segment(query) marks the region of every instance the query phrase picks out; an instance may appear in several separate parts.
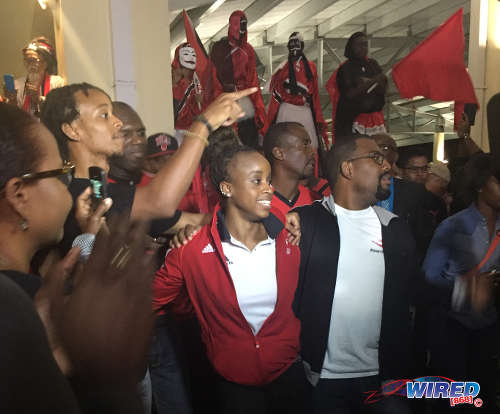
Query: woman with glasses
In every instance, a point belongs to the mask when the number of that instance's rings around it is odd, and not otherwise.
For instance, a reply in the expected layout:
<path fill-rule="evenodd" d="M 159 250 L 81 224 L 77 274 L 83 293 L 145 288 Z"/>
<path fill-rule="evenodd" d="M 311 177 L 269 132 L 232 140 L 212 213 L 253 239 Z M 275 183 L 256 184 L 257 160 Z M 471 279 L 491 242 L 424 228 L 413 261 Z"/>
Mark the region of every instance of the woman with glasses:
<path fill-rule="evenodd" d="M 14 83 L 14 90 L 8 89 L 6 84 L 4 87 L 4 94 L 8 102 L 16 105 L 29 113 L 39 116 L 41 104 L 50 90 L 64 85 L 65 83 L 63 78 L 57 75 L 57 66 L 56 53 L 53 47 L 45 37 L 37 37 L 30 42 L 27 46 L 22 49 L 25 68 L 27 72 L 26 76 L 16 79 Z"/>
<path fill-rule="evenodd" d="M 0 218 L 0 234 L 3 234 L 4 243 L 0 243 L 0 270 L 9 269 L 14 278 L 22 279 L 30 286 L 28 289 L 32 297 L 40 284 L 39 279 L 29 278 L 31 258 L 39 249 L 59 242 L 63 234 L 63 225 L 73 203 L 67 188 L 71 180 L 72 165 L 63 165 L 55 140 L 50 132 L 34 118 L 6 104 L 1 104 L 0 121 L 1 128 L 0 199 L 2 214 Z M 19 273 L 26 274 L 22 277 Z"/>

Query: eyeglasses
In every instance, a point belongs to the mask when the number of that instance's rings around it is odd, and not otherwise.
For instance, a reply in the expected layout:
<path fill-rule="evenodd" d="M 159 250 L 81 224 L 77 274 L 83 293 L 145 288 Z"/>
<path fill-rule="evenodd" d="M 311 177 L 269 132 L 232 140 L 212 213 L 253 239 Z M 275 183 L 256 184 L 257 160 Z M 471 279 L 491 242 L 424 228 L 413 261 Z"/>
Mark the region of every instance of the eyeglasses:
<path fill-rule="evenodd" d="M 22 180 L 27 182 L 47 178 L 54 177 L 60 180 L 64 185 L 68 187 L 71 183 L 75 167 L 75 165 L 67 161 L 63 166 L 63 167 L 59 169 L 30 173 L 25 174 L 20 177 Z"/>
<path fill-rule="evenodd" d="M 375 151 L 367 154 L 354 157 L 346 160 L 346 162 L 351 162 L 356 160 L 365 159 L 372 159 L 377 165 L 381 166 L 385 160 L 385 156 L 381 152 Z"/>
<path fill-rule="evenodd" d="M 416 173 L 428 173 L 429 169 L 429 166 L 420 166 L 422 167 L 414 166 L 410 166 L 403 169 Z"/>

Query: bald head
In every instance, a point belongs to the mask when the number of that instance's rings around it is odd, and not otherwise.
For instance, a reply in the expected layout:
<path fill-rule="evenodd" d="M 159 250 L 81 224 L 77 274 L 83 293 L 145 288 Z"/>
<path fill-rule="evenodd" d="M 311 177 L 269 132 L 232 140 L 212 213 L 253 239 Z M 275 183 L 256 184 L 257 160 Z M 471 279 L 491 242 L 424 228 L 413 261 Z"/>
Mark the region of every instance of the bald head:
<path fill-rule="evenodd" d="M 264 154 L 268 160 L 272 167 L 273 179 L 276 179 L 276 174 L 285 175 L 292 181 L 297 181 L 301 179 L 308 178 L 314 174 L 315 160 L 315 153 L 311 145 L 311 140 L 305 128 L 300 123 L 292 122 L 284 122 L 272 125 L 264 138 Z"/>
<path fill-rule="evenodd" d="M 113 110 L 113 114 L 122 121 L 122 126 L 120 130 L 124 139 L 124 147 L 122 156 L 114 157 L 110 162 L 111 167 L 115 170 L 115 175 L 117 169 L 125 170 L 131 172 L 136 172 L 140 170 L 146 155 L 146 148 L 147 140 L 146 131 L 142 121 L 136 111 L 129 105 L 123 102 L 116 102 L 112 102 Z"/>
<path fill-rule="evenodd" d="M 121 120 L 124 125 L 127 122 L 137 123 L 143 125 L 142 121 L 137 113 L 131 106 L 126 103 L 118 101 L 114 101 L 112 104 L 113 114 Z"/>

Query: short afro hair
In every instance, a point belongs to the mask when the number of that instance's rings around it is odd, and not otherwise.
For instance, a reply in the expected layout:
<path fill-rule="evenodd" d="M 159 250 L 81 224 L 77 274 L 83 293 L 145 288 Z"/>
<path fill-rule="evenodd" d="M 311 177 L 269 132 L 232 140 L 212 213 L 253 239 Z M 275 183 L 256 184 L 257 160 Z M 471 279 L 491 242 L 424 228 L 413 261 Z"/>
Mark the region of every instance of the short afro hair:
<path fill-rule="evenodd" d="M 362 139 L 374 139 L 366 135 L 354 134 L 355 135 L 342 136 L 336 137 L 334 145 L 330 149 L 327 154 L 327 158 L 326 162 L 327 168 L 327 177 L 330 187 L 333 188 L 337 181 L 342 163 L 352 157 L 357 147 L 357 140 Z"/>
<path fill-rule="evenodd" d="M 263 149 L 264 155 L 272 166 L 274 158 L 272 154 L 273 149 L 282 145 L 282 138 L 289 135 L 293 135 L 293 129 L 298 127 L 300 128 L 304 128 L 302 124 L 297 122 L 281 122 L 272 125 L 268 130 L 264 138 L 263 143 Z"/>
<path fill-rule="evenodd" d="M 492 154 L 478 153 L 473 155 L 465 165 L 460 173 L 461 183 L 460 193 L 464 201 L 469 204 L 477 200 L 478 196 L 478 191 L 484 187 L 491 176 L 493 176 L 500 180 L 500 166 L 495 163 L 495 160 Z"/>

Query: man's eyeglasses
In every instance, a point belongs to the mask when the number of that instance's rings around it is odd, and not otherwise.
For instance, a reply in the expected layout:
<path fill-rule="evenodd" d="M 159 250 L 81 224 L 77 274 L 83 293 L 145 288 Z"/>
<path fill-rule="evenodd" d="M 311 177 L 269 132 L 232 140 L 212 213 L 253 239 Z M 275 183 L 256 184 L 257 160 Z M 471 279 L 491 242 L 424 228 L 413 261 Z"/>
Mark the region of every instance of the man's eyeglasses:
<path fill-rule="evenodd" d="M 385 160 L 385 156 L 381 152 L 375 151 L 367 154 L 354 157 L 346 160 L 346 162 L 350 162 L 362 159 L 372 159 L 377 165 L 381 166 Z"/>
<path fill-rule="evenodd" d="M 429 169 L 429 166 L 420 166 L 422 167 L 416 166 L 409 166 L 403 169 L 416 173 L 428 173 Z"/>
<path fill-rule="evenodd" d="M 27 182 L 47 178 L 54 177 L 60 180 L 65 186 L 69 186 L 72 180 L 73 175 L 75 167 L 75 165 L 69 162 L 66 162 L 63 167 L 59 169 L 30 173 L 25 174 L 20 177 L 22 180 Z"/>

